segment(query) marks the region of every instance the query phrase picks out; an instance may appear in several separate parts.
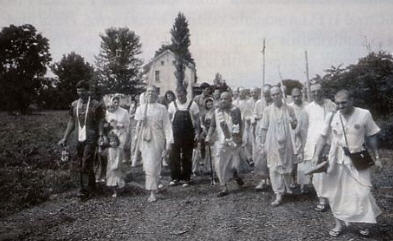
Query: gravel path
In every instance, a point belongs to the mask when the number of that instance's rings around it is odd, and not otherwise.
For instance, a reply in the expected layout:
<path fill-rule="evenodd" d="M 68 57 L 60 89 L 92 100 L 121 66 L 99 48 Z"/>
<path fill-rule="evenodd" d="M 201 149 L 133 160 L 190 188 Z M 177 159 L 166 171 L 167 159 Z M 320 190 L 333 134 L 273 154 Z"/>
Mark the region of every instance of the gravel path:
<path fill-rule="evenodd" d="M 166 187 L 159 195 L 159 201 L 155 203 L 146 203 L 148 194 L 138 186 L 143 185 L 143 177 L 140 169 L 133 170 L 135 178 L 118 199 L 113 199 L 107 191 L 103 190 L 95 197 L 85 202 L 80 202 L 76 196 L 74 191 L 53 196 L 52 200 L 35 207 L 1 219 L 0 224 L 0 240 L 199 240 L 203 241 L 208 240 L 292 240 L 393 240 L 393 164 L 385 158 L 386 167 L 382 172 L 374 174 L 374 183 L 377 188 L 374 193 L 378 203 L 384 213 L 379 218 L 379 224 L 371 229 L 372 237 L 368 239 L 359 236 L 356 232 L 356 228 L 350 227 L 339 238 L 332 238 L 328 236 L 328 231 L 333 225 L 333 218 L 330 212 L 320 213 L 313 210 L 316 200 L 314 193 L 306 195 L 295 194 L 284 198 L 284 202 L 281 206 L 274 208 L 270 206 L 273 196 L 271 190 L 264 192 L 255 192 L 254 188 L 256 181 L 251 173 L 244 175 L 246 184 L 240 189 L 233 183 L 230 187 L 232 193 L 225 197 L 219 198 L 215 196 L 220 186 L 211 186 L 207 177 L 196 177 L 194 185 L 184 188 L 180 186 L 172 187 Z M 168 185 L 169 177 L 164 174 L 163 183 Z M 392 152 L 388 152 L 386 156 L 392 156 Z"/>

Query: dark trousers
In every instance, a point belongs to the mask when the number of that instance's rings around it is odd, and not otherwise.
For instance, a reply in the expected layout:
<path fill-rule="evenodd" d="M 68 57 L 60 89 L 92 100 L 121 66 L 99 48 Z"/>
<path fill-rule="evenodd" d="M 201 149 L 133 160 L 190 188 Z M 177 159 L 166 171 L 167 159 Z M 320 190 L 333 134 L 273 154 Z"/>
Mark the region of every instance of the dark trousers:
<path fill-rule="evenodd" d="M 94 166 L 94 158 L 95 154 L 96 144 L 91 143 L 84 141 L 86 142 L 78 142 L 77 145 L 77 154 L 79 162 L 80 182 L 80 192 L 83 193 L 87 193 L 93 191 L 95 188 L 95 178 L 93 166 Z"/>
<path fill-rule="evenodd" d="M 174 145 L 173 143 L 172 149 L 170 155 L 170 162 L 169 164 L 171 172 L 171 176 L 172 180 L 179 180 L 190 181 L 190 177 L 192 172 L 192 156 L 193 148 L 194 144 L 191 142 L 192 143 L 182 142 L 177 142 L 175 141 Z"/>

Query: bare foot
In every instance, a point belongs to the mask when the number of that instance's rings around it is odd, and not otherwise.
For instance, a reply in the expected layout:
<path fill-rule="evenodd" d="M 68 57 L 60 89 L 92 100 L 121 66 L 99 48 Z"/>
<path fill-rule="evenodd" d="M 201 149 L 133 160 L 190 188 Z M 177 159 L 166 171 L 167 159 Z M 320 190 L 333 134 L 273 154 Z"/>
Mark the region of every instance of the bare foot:
<path fill-rule="evenodd" d="M 282 200 L 282 195 L 280 194 L 276 194 L 276 199 L 270 204 L 274 207 L 275 207 L 281 204 Z"/>
<path fill-rule="evenodd" d="M 261 180 L 257 186 L 255 188 L 257 191 L 262 190 L 265 188 L 265 180 Z"/>
<path fill-rule="evenodd" d="M 153 202 L 157 201 L 157 199 L 154 193 L 155 192 L 151 192 L 151 193 L 148 199 L 148 202 Z"/>

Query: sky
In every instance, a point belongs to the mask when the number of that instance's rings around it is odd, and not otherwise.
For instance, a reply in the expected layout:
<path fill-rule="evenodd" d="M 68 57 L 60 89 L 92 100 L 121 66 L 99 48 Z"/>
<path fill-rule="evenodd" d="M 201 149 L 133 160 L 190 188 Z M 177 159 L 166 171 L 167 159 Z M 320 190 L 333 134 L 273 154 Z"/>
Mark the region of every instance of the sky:
<path fill-rule="evenodd" d="M 216 72 L 220 73 L 230 86 L 239 87 L 254 87 L 262 85 L 262 55 L 263 39 L 266 39 L 266 83 L 276 83 L 282 78 L 306 81 L 305 50 L 308 52 L 310 78 L 318 74 L 323 75 L 324 70 L 332 66 L 352 64 L 369 52 L 368 44 L 373 51 L 384 50 L 393 53 L 393 0 L 333 0 L 329 1 L 315 0 L 193 0 L 82 0 L 0 0 L 0 28 L 11 25 L 31 24 L 49 40 L 53 62 L 59 61 L 63 55 L 73 51 L 81 55 L 89 62 L 94 64 L 94 57 L 99 53 L 100 43 L 99 35 L 110 27 L 127 27 L 139 36 L 142 44 L 142 53 L 139 57 L 147 64 L 152 58 L 156 50 L 164 43 L 170 43 L 170 30 L 179 11 L 184 13 L 188 21 L 191 35 L 190 51 L 196 62 L 198 82 L 212 82 Z"/>

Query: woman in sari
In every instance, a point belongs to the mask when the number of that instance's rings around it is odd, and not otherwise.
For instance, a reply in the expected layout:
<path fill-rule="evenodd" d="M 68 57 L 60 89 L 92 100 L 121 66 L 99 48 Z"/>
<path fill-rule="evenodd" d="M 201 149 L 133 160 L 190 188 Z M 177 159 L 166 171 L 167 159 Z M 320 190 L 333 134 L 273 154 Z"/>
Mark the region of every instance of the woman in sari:
<path fill-rule="evenodd" d="M 116 96 L 111 99 L 111 107 L 106 113 L 105 119 L 110 125 L 111 129 L 108 135 L 109 142 L 108 155 L 108 159 L 106 177 L 106 185 L 112 189 L 113 193 L 112 197 L 117 197 L 117 190 L 122 188 L 125 186 L 124 175 L 122 168 L 122 166 L 126 159 L 125 153 L 124 151 L 127 138 L 128 130 L 130 122 L 128 111 L 119 106 L 120 98 Z"/>

